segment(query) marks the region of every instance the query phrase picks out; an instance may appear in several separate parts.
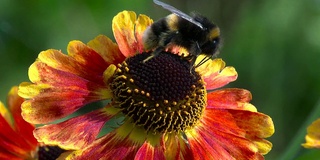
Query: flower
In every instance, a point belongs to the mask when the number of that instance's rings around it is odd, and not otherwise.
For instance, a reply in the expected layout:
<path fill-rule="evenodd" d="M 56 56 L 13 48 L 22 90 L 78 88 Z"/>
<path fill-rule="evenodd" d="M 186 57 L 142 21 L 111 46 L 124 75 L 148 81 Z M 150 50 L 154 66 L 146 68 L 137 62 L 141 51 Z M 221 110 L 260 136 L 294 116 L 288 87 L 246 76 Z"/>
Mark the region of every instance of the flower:
<path fill-rule="evenodd" d="M 1 112 L 0 121 L 0 159 L 20 160 L 27 159 L 37 159 L 35 158 L 44 159 L 55 159 L 61 154 L 63 150 L 55 146 L 47 146 L 39 144 L 33 135 L 33 130 L 35 129 L 34 125 L 27 122 L 22 118 L 21 113 L 21 109 L 20 107 L 24 99 L 18 96 L 18 87 L 14 85 L 11 89 L 8 95 L 8 101 L 9 111 L 7 110 L 2 102 L 0 102 L 0 114 Z M 13 121 L 11 118 L 12 115 Z"/>
<path fill-rule="evenodd" d="M 318 119 L 312 123 L 307 129 L 307 135 L 305 136 L 306 142 L 307 143 L 302 144 L 303 147 L 308 148 L 320 148 L 320 119 Z"/>
<path fill-rule="evenodd" d="M 177 54 L 173 54 L 165 51 L 146 62 L 142 61 L 151 56 L 150 52 L 145 52 L 142 43 L 143 32 L 153 21 L 145 15 L 139 15 L 137 19 L 135 12 L 124 11 L 113 17 L 113 30 L 117 45 L 108 38 L 100 35 L 86 45 L 79 41 L 71 41 L 68 46 L 68 56 L 59 51 L 51 49 L 41 52 L 36 61 L 29 67 L 29 77 L 32 82 L 24 82 L 20 84 L 19 93 L 22 97 L 30 99 L 22 103 L 22 115 L 26 121 L 34 123 L 43 123 L 47 125 L 38 128 L 33 132 L 37 140 L 46 144 L 57 145 L 65 149 L 73 149 L 77 150 L 62 155 L 60 159 L 188 159 L 260 159 L 271 150 L 272 144 L 264 139 L 274 134 L 274 128 L 272 120 L 269 116 L 258 112 L 254 106 L 248 102 L 251 100 L 251 94 L 248 90 L 234 88 L 215 90 L 237 79 L 237 73 L 233 67 L 225 67 L 225 62 L 220 59 L 209 60 L 195 70 L 190 68 L 190 62 Z M 67 116 L 89 103 L 103 100 L 112 100 L 105 107 L 55 124 L 48 124 L 54 121 Z M 124 118 L 120 125 L 109 133 L 98 138 L 98 134 L 108 120 L 120 116 Z M 206 90 L 213 90 L 209 94 Z"/>

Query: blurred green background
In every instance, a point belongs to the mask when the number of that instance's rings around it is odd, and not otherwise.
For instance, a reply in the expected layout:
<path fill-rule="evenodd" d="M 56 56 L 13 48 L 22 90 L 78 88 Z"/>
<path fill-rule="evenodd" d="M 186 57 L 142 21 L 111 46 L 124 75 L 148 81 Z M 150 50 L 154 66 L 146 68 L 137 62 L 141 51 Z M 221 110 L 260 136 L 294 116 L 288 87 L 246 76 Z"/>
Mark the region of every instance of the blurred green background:
<path fill-rule="evenodd" d="M 224 43 L 220 55 L 227 63 L 237 69 L 239 75 L 238 80 L 227 87 L 234 87 L 245 88 L 251 91 L 253 95 L 253 103 L 259 111 L 270 115 L 273 119 L 277 131 L 269 140 L 273 142 L 273 150 L 267 155 L 265 159 L 320 159 L 320 154 L 318 150 L 304 150 L 300 145 L 304 140 L 307 125 L 320 116 L 319 110 L 320 80 L 320 0 L 271 0 L 267 1 L 243 0 L 234 1 L 212 0 L 185 1 L 179 0 L 166 0 L 165 2 L 174 6 L 187 13 L 196 11 L 206 16 L 221 27 Z M 39 52 L 50 48 L 60 49 L 65 53 L 68 42 L 75 39 L 87 42 L 99 34 L 104 34 L 113 39 L 111 28 L 111 21 L 114 15 L 123 10 L 132 10 L 138 13 L 146 14 L 155 20 L 165 16 L 170 13 L 153 4 L 151 0 L 119 0 L 115 1 L 99 0 L 94 1 L 74 0 L 66 1 L 0 0 L 0 88 L 0 100 L 4 101 L 7 93 L 12 85 L 17 85 L 22 81 L 28 81 L 27 69 L 36 58 Z"/>

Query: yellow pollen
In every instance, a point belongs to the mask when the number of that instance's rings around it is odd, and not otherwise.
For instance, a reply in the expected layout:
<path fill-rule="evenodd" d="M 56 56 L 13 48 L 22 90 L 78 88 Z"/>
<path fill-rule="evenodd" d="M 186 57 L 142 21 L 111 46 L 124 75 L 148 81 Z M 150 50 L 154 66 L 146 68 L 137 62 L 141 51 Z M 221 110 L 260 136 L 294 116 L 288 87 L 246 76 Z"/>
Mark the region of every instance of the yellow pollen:
<path fill-rule="evenodd" d="M 146 93 L 146 96 L 149 97 L 150 97 L 150 93 Z"/>
<path fill-rule="evenodd" d="M 171 107 L 168 107 L 167 110 L 170 111 L 171 111 Z"/>
<path fill-rule="evenodd" d="M 177 105 L 177 101 L 176 103 L 175 101 L 171 104 L 176 105 Z"/>
<path fill-rule="evenodd" d="M 138 89 L 134 89 L 134 92 L 139 93 L 139 90 Z"/>
<path fill-rule="evenodd" d="M 131 78 L 128 80 L 132 83 L 134 83 L 134 80 Z"/>
<path fill-rule="evenodd" d="M 190 86 L 194 89 L 197 87 L 194 85 Z"/>
<path fill-rule="evenodd" d="M 120 64 L 117 65 L 119 69 L 120 68 L 123 66 Z"/>
<path fill-rule="evenodd" d="M 145 91 L 142 90 L 141 93 L 143 96 L 145 93 Z"/>
<path fill-rule="evenodd" d="M 156 102 L 155 107 L 159 107 L 160 106 L 158 102 L 157 104 Z"/>
<path fill-rule="evenodd" d="M 132 90 L 128 89 L 130 90 L 127 90 L 127 93 L 132 93 Z"/>
<path fill-rule="evenodd" d="M 163 113 L 163 111 L 160 110 L 159 113 L 161 116 Z"/>
<path fill-rule="evenodd" d="M 118 68 L 116 71 L 119 73 L 123 72 L 122 71 L 122 70 Z"/>
<path fill-rule="evenodd" d="M 167 104 L 170 102 L 168 100 L 164 100 L 164 103 Z"/>
<path fill-rule="evenodd" d="M 185 109 L 186 107 L 186 105 L 181 105 L 181 108 Z"/>
<path fill-rule="evenodd" d="M 129 72 L 129 68 L 127 67 L 125 67 L 126 72 Z"/>
<path fill-rule="evenodd" d="M 143 107 L 146 107 L 148 105 L 145 103 L 143 103 Z"/>
<path fill-rule="evenodd" d="M 157 110 L 154 109 L 150 109 L 149 112 L 153 112 Z"/>

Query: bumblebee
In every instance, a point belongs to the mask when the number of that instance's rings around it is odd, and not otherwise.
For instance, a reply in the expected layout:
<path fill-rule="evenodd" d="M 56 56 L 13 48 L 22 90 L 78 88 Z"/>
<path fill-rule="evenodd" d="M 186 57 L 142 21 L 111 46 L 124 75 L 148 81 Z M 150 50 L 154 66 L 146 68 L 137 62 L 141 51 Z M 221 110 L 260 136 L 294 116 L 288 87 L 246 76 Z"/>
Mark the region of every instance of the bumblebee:
<path fill-rule="evenodd" d="M 143 43 L 146 50 L 154 50 L 151 56 L 144 60 L 145 62 L 159 54 L 167 48 L 174 46 L 184 47 L 189 53 L 189 55 L 185 57 L 191 61 L 192 66 L 197 67 L 203 64 L 217 54 L 220 44 L 220 30 L 217 25 L 216 25 L 211 22 L 205 17 L 201 15 L 194 13 L 190 16 L 175 8 L 167 4 L 157 0 L 153 0 L 154 4 L 161 6 L 165 9 L 173 13 L 157 21 L 147 28 L 143 36 Z M 197 64 L 195 64 L 196 58 L 202 54 L 206 56 Z"/>

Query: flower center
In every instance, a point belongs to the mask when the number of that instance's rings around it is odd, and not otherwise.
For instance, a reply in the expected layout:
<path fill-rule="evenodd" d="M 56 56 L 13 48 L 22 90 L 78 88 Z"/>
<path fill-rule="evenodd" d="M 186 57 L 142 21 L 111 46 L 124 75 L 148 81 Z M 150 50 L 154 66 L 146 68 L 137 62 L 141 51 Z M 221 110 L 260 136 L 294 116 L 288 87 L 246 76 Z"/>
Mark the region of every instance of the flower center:
<path fill-rule="evenodd" d="M 190 70 L 191 63 L 180 56 L 170 53 L 164 52 L 146 62 L 143 62 L 151 53 L 142 53 L 126 59 L 122 64 L 118 64 L 118 68 L 112 78 L 112 81 L 110 85 L 114 95 L 113 101 L 117 107 L 121 109 L 123 114 L 131 118 L 136 125 L 141 126 L 148 132 L 150 131 L 154 133 L 176 132 L 183 131 L 194 126 L 200 118 L 206 105 L 206 92 L 203 81 L 198 73 L 193 68 Z"/>
<path fill-rule="evenodd" d="M 56 146 L 41 146 L 38 151 L 38 155 L 37 159 L 40 160 L 52 160 L 56 159 L 64 152 L 66 151 Z"/>

